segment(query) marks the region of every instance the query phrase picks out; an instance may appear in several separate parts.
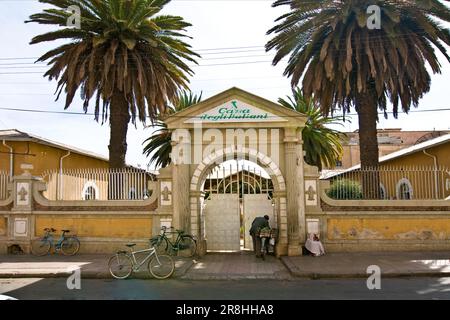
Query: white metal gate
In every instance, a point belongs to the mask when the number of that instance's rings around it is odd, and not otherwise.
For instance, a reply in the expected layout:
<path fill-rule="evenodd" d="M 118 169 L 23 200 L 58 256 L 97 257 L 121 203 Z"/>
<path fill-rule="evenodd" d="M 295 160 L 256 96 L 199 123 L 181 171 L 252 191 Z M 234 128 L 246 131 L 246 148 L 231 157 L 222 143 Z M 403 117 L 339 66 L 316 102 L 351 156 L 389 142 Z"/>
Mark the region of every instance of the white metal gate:
<path fill-rule="evenodd" d="M 239 194 L 212 194 L 206 202 L 205 211 L 205 234 L 207 242 L 207 246 L 208 250 L 217 251 L 236 251 L 240 250 L 240 228 L 239 205 Z"/>
<path fill-rule="evenodd" d="M 206 198 L 204 210 L 205 220 L 205 235 L 208 250 L 213 251 L 225 250 L 228 251 L 239 251 L 243 243 L 245 249 L 252 249 L 252 243 L 249 231 L 252 222 L 255 217 L 260 216 L 269 215 L 270 219 L 269 223 L 272 227 L 276 227 L 276 218 L 272 204 L 272 198 L 273 186 L 270 178 L 266 173 L 252 165 L 245 166 L 243 160 L 233 160 L 225 163 L 213 169 L 205 181 L 204 190 L 206 194 Z"/>
<path fill-rule="evenodd" d="M 245 249 L 253 249 L 252 243 L 252 239 L 249 233 L 250 228 L 253 221 L 255 217 L 267 215 L 269 216 L 269 224 L 272 228 L 276 226 L 276 222 L 275 218 L 274 209 L 272 205 L 272 201 L 267 194 L 263 193 L 259 194 L 243 194 L 243 204 L 244 238 L 244 245 Z"/>

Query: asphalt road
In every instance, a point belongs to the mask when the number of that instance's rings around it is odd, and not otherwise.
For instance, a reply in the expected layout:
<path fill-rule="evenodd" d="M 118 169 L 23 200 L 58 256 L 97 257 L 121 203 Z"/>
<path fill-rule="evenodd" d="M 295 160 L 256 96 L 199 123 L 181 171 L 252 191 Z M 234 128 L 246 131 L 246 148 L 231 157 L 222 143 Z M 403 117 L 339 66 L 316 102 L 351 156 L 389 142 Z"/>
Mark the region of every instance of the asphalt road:
<path fill-rule="evenodd" d="M 34 278 L 8 279 L 0 279 L 0 294 L 11 296 L 20 300 L 35 299 L 131 299 L 172 300 L 235 300 L 240 299 L 255 300 L 340 299 L 440 299 L 450 300 L 450 277 L 442 278 L 437 278 L 417 277 L 419 278 L 381 279 L 381 289 L 368 290 L 365 279 L 330 279 L 285 281 L 269 280 L 192 281 L 188 280 L 141 280 L 135 279 L 123 280 L 81 279 L 81 289 L 68 290 L 65 278 L 48 278 L 44 279 Z"/>

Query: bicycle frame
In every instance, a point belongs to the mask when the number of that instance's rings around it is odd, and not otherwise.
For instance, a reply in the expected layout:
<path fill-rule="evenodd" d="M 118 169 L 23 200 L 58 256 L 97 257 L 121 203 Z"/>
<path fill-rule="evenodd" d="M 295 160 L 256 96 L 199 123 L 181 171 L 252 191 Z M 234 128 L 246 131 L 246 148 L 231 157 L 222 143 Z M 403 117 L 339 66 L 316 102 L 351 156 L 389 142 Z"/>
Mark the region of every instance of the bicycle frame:
<path fill-rule="evenodd" d="M 129 252 L 129 254 L 132 258 L 133 267 L 133 271 L 138 271 L 154 254 L 157 260 L 159 264 L 160 263 L 158 255 L 156 254 L 156 250 L 153 246 L 152 248 L 145 249 L 143 250 L 133 251 Z M 136 254 L 144 253 L 147 252 L 151 252 L 139 263 L 136 258 Z"/>
<path fill-rule="evenodd" d="M 182 236 L 183 235 L 178 232 L 168 231 L 170 232 L 164 231 L 162 238 L 163 238 L 168 242 L 172 249 L 177 250 L 178 250 L 177 244 L 181 241 Z M 166 235 L 166 233 L 170 234 L 174 234 L 177 233 L 177 237 L 175 241 L 172 244 L 172 241 Z"/>
<path fill-rule="evenodd" d="M 49 232 L 47 232 L 46 235 L 44 235 L 43 239 L 49 241 L 52 247 L 57 248 L 55 249 L 60 249 L 61 247 L 61 245 L 65 238 L 64 233 L 62 234 L 61 235 L 57 242 L 55 243 L 53 234 Z"/>

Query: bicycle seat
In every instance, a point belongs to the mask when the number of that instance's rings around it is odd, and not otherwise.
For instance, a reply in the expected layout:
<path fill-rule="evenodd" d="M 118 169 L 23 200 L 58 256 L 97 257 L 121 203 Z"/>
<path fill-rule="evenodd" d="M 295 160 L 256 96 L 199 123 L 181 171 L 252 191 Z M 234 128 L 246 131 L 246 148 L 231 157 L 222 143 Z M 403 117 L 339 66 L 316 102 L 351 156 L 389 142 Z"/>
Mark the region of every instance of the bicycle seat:
<path fill-rule="evenodd" d="M 71 231 L 69 230 L 62 230 L 60 231 L 67 232 L 67 233 Z"/>
<path fill-rule="evenodd" d="M 181 234 L 185 232 L 182 230 L 176 229 L 176 233 L 177 232 Z"/>
<path fill-rule="evenodd" d="M 126 244 L 126 246 L 131 248 L 132 247 L 136 245 L 136 243 L 128 243 L 130 244 Z"/>

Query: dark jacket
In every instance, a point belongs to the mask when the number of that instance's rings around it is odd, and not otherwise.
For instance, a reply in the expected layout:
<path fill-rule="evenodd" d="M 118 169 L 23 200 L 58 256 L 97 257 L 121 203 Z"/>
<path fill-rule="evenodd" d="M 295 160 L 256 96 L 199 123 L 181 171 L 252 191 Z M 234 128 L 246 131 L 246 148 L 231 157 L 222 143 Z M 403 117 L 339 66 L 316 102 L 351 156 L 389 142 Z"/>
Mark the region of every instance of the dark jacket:
<path fill-rule="evenodd" d="M 256 217 L 253 221 L 250 230 L 250 235 L 259 234 L 259 230 L 265 227 L 266 227 L 270 228 L 268 220 L 267 220 L 263 217 Z"/>

